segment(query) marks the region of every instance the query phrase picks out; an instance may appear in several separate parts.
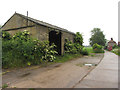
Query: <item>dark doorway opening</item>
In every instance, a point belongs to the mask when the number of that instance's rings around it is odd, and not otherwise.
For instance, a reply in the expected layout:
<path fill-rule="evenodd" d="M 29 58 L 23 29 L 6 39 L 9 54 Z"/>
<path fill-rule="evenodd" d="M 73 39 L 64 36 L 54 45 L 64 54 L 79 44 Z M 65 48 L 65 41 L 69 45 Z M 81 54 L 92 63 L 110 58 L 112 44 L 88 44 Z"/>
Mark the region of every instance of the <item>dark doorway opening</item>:
<path fill-rule="evenodd" d="M 50 46 L 53 42 L 57 47 L 55 48 L 59 55 L 61 55 L 61 32 L 51 31 L 49 33 L 49 38 Z"/>

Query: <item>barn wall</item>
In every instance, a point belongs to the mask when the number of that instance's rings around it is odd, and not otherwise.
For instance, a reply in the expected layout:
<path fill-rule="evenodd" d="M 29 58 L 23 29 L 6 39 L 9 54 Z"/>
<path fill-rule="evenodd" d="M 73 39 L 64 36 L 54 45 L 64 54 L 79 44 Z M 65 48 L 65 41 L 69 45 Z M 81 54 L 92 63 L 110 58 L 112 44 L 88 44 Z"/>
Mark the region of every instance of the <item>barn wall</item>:
<path fill-rule="evenodd" d="M 42 41 L 47 40 L 49 40 L 49 31 L 48 27 L 41 25 L 39 25 L 28 20 L 28 26 L 32 26 L 30 27 L 26 27 L 27 25 L 27 20 L 20 16 L 16 14 L 14 14 L 2 28 L 2 30 L 7 30 L 9 31 L 8 32 L 12 35 L 13 35 L 18 32 L 21 31 L 28 30 L 33 38 L 34 38 L 38 39 Z M 70 33 L 66 32 L 62 32 L 61 30 L 61 53 L 64 54 L 64 46 L 65 40 L 67 37 L 70 41 L 74 42 L 74 35 Z M 20 28 L 23 27 L 25 28 Z M 10 30 L 7 29 L 12 29 Z"/>
<path fill-rule="evenodd" d="M 31 36 L 34 38 L 38 38 L 37 35 L 36 27 L 35 26 L 33 27 L 29 27 L 21 29 L 13 30 L 8 31 L 12 36 L 16 33 L 19 32 L 23 32 L 21 31 L 28 30 L 29 31 Z"/>
<path fill-rule="evenodd" d="M 17 28 L 23 27 L 27 26 L 27 20 L 23 18 L 16 14 L 14 14 L 2 28 L 2 30 L 12 29 Z M 30 21 L 28 21 L 28 26 L 34 25 L 34 23 Z"/>
<path fill-rule="evenodd" d="M 40 25 L 36 25 L 37 37 L 38 39 L 42 41 L 47 40 L 49 40 L 49 34 L 48 27 L 47 27 Z"/>
<path fill-rule="evenodd" d="M 73 43 L 74 41 L 74 37 L 76 36 L 70 33 L 64 32 L 62 32 L 62 40 L 61 38 L 62 42 L 62 45 L 61 43 L 62 51 L 61 49 L 63 55 L 64 53 L 64 49 L 65 39 L 68 38 L 68 40 L 72 41 Z"/>

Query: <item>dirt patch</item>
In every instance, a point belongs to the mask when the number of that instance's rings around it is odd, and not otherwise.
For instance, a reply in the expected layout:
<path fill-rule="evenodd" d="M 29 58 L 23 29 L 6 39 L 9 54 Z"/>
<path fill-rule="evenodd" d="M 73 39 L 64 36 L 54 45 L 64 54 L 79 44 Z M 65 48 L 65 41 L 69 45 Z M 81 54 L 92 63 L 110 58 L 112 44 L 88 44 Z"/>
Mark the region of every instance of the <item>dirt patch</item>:
<path fill-rule="evenodd" d="M 25 77 L 31 74 L 32 73 L 26 73 L 20 76 L 21 77 Z"/>

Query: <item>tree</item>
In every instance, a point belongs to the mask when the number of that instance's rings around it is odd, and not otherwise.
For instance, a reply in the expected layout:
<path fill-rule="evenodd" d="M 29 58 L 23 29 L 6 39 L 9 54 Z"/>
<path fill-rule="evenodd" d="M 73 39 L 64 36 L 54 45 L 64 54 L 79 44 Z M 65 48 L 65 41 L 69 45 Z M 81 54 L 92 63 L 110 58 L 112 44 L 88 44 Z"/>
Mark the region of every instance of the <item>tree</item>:
<path fill-rule="evenodd" d="M 104 32 L 99 29 L 101 28 L 93 28 L 95 29 L 91 30 L 91 36 L 90 41 L 90 45 L 93 46 L 93 44 L 97 43 L 98 44 L 104 46 L 105 46 L 106 41 L 105 36 L 103 33 Z"/>
<path fill-rule="evenodd" d="M 76 35 L 74 39 L 74 42 L 80 44 L 82 47 L 83 41 L 83 35 L 78 32 L 76 32 Z"/>

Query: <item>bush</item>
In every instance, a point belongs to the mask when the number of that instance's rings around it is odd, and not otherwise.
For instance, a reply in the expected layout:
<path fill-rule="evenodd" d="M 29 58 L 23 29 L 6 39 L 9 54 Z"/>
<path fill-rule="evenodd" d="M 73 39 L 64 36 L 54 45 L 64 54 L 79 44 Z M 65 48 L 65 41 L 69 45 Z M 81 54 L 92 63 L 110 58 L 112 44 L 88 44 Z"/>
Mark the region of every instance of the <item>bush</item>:
<path fill-rule="evenodd" d="M 118 46 L 116 44 L 112 47 L 113 49 L 118 48 Z"/>
<path fill-rule="evenodd" d="M 3 55 L 2 60 L 3 60 L 2 62 L 3 68 L 15 67 L 19 67 L 29 65 L 34 65 L 39 64 L 43 61 L 53 61 L 55 60 L 55 56 L 57 53 L 54 49 L 55 45 L 53 44 L 50 46 L 48 41 L 41 42 L 41 41 L 33 39 L 29 36 L 29 32 L 27 31 L 23 31 L 25 32 L 19 32 L 14 35 L 10 40 L 3 39 L 2 47 Z"/>
<path fill-rule="evenodd" d="M 77 32 L 74 39 L 74 43 L 73 43 L 67 39 L 65 39 L 64 50 L 65 48 L 65 53 L 71 53 L 72 54 L 81 53 L 83 48 L 82 43 L 83 45 L 83 39 L 82 34 L 81 34 L 78 32 Z"/>
<path fill-rule="evenodd" d="M 10 40 L 11 39 L 11 35 L 7 32 L 6 31 L 2 31 L 2 39 L 5 40 Z"/>
<path fill-rule="evenodd" d="M 77 49 L 75 48 L 74 43 L 73 43 L 67 39 L 65 39 L 64 50 L 65 48 L 65 53 L 72 53 L 73 54 L 77 53 Z"/>
<path fill-rule="evenodd" d="M 88 51 L 85 49 L 81 51 L 81 54 L 84 55 L 89 55 Z"/>
<path fill-rule="evenodd" d="M 107 46 L 104 46 L 104 49 L 107 50 Z"/>
<path fill-rule="evenodd" d="M 83 46 L 78 43 L 74 43 L 74 46 L 77 50 L 77 52 L 81 53 L 83 48 Z"/>
<path fill-rule="evenodd" d="M 93 51 L 96 53 L 104 53 L 104 51 L 101 45 L 98 45 L 96 42 L 93 46 Z"/>
<path fill-rule="evenodd" d="M 75 38 L 74 37 L 74 42 L 77 43 L 82 46 L 83 42 L 83 39 L 82 34 L 81 34 L 78 32 L 77 31 Z"/>

